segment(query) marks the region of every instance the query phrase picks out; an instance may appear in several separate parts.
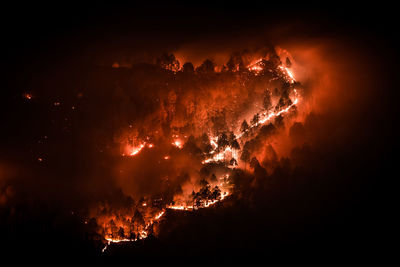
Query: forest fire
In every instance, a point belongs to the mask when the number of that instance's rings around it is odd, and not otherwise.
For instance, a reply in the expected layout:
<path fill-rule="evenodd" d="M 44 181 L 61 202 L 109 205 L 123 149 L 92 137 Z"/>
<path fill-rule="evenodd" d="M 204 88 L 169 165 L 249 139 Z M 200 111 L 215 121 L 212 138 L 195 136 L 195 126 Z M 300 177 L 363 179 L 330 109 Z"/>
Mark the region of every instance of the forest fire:
<path fill-rule="evenodd" d="M 299 90 L 300 86 L 289 69 L 292 63 L 286 58 L 287 66 L 284 66 L 275 52 L 271 50 L 265 58 L 261 58 L 251 63 L 243 70 L 241 60 L 237 55 L 232 57 L 228 65 L 230 69 L 229 75 L 233 78 L 237 75 L 248 75 L 247 80 L 262 81 L 259 86 L 264 89 L 260 91 L 258 96 L 250 101 L 248 110 L 233 110 L 232 114 L 236 118 L 229 124 L 218 124 L 219 117 L 208 117 L 200 124 L 194 118 L 193 125 L 201 130 L 188 129 L 183 122 L 176 122 L 184 127 L 174 127 L 171 137 L 159 136 L 163 129 L 150 130 L 136 129 L 131 127 L 127 134 L 129 141 L 122 140 L 122 144 L 126 144 L 122 156 L 126 155 L 132 157 L 132 162 L 151 152 L 146 147 L 158 152 L 149 159 L 157 162 L 159 153 L 164 153 L 161 158 L 169 162 L 168 166 L 173 167 L 178 163 L 179 158 L 184 157 L 200 164 L 201 170 L 191 177 L 187 175 L 188 182 L 175 185 L 178 191 L 172 193 L 160 192 L 158 197 L 154 196 L 144 196 L 137 204 L 133 202 L 122 209 L 114 210 L 105 206 L 98 207 L 93 216 L 102 227 L 102 234 L 108 243 L 116 243 L 140 240 L 156 233 L 158 223 L 167 210 L 188 211 L 194 211 L 212 206 L 224 200 L 234 193 L 234 186 L 229 174 L 236 169 L 242 169 L 250 159 L 251 153 L 248 149 L 248 144 L 261 133 L 266 131 L 273 126 L 274 121 L 281 119 L 283 115 L 295 114 L 301 98 Z M 176 99 L 180 96 L 172 91 L 164 103 L 167 114 L 174 114 L 178 108 L 200 113 L 196 116 L 201 117 L 202 110 L 189 107 L 193 103 L 184 104 L 183 108 L 179 107 Z M 219 109 L 224 109 L 232 103 L 209 103 Z M 173 61 L 162 66 L 174 65 L 174 57 L 165 59 Z M 235 86 L 236 94 L 242 94 L 243 89 Z M 180 165 L 174 172 L 181 172 L 184 167 Z M 167 115 L 171 117 L 167 123 L 173 124 L 173 115 Z M 252 112 L 250 123 L 246 120 Z M 262 99 L 261 108 L 257 97 Z M 203 126 L 211 123 L 208 129 Z M 174 75 L 179 74 L 174 69 Z M 232 116 L 228 113 L 222 116 Z"/>
<path fill-rule="evenodd" d="M 398 84 L 395 78 L 398 52 L 394 17 L 375 6 L 369 13 L 348 7 L 326 11 L 314 7 L 247 3 L 186 6 L 169 3 L 149 5 L 142 1 L 114 7 L 98 5 L 86 8 L 82 5 L 45 12 L 46 8 L 35 5 L 37 11 L 23 5 L 7 9 L 4 26 L 5 52 L 1 102 L 3 128 L 0 147 L 0 231 L 2 235 L 2 255 L 14 262 L 19 259 L 37 259 L 42 262 L 53 256 L 59 261 L 86 262 L 92 265 L 118 262 L 137 265 L 153 263 L 189 264 L 202 261 L 206 264 L 242 259 L 246 262 L 273 262 L 271 257 L 299 259 L 298 255 L 313 258 L 319 255 L 325 260 L 335 258 L 343 251 L 343 255 L 354 255 L 358 262 L 365 255 L 375 255 L 385 228 L 388 202 L 378 194 L 393 177 L 390 167 L 396 166 L 397 114 Z"/>

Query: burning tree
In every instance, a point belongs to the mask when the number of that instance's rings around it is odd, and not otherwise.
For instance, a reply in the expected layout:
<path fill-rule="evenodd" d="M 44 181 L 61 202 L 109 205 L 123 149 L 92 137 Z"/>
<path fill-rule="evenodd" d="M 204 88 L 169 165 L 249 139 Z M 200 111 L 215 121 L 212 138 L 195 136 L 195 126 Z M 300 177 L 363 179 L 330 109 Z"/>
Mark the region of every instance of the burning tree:
<path fill-rule="evenodd" d="M 129 210 L 106 210 L 96 216 L 104 227 L 107 240 L 135 240 L 147 237 L 153 230 L 153 226 L 167 209 L 186 210 L 205 208 L 222 200 L 233 192 L 230 182 L 230 175 L 244 165 L 246 171 L 248 162 L 255 172 L 260 170 L 261 166 L 252 156 L 256 154 L 261 139 L 269 139 L 283 124 L 284 118 L 296 110 L 299 99 L 298 85 L 288 68 L 292 64 L 287 59 L 285 67 L 275 51 L 271 50 L 263 57 L 252 61 L 250 57 L 243 57 L 244 53 L 233 53 L 225 66 L 225 73 L 218 73 L 215 62 L 207 59 L 195 69 L 191 62 L 186 62 L 180 70 L 180 64 L 173 54 L 165 54 L 157 59 L 157 68 L 150 76 L 152 81 L 135 84 L 144 92 L 153 86 L 157 88 L 155 96 L 131 96 L 147 103 L 144 110 L 134 111 L 144 117 L 143 121 L 127 130 L 126 138 L 122 139 L 129 148 L 124 147 L 124 156 L 129 169 L 130 162 L 139 162 L 137 167 L 140 171 L 127 172 L 125 180 L 140 179 L 147 174 L 142 170 L 150 162 L 155 163 L 147 171 L 152 173 L 162 181 L 154 196 L 147 196 L 139 201 L 137 205 L 131 205 Z M 194 187 L 191 193 L 187 193 L 190 186 Z M 269 88 L 276 88 L 272 93 Z M 132 80 L 140 80 L 139 76 Z"/>
<path fill-rule="evenodd" d="M 231 55 L 229 60 L 226 65 L 228 71 L 233 72 L 238 71 L 242 71 L 246 69 L 241 56 L 240 53 L 235 53 Z"/>
<path fill-rule="evenodd" d="M 220 200 L 221 200 L 221 191 L 217 185 L 212 188 L 208 181 L 206 179 L 202 179 L 200 182 L 201 187 L 200 189 L 197 193 L 193 191 L 192 193 L 193 203 L 194 208 L 199 209 L 199 208 L 203 208 L 208 206 L 212 203 L 214 203 Z"/>
<path fill-rule="evenodd" d="M 229 146 L 229 142 L 228 137 L 225 132 L 223 132 L 218 136 L 217 145 L 218 145 L 217 150 L 218 152 L 223 151 L 224 155 L 224 160 L 225 158 L 225 148 Z"/>
<path fill-rule="evenodd" d="M 259 113 L 256 113 L 253 117 L 251 121 L 251 125 L 253 126 L 257 125 L 260 119 L 260 117 Z"/>
<path fill-rule="evenodd" d="M 157 58 L 156 64 L 162 68 L 165 69 L 176 72 L 179 71 L 180 67 L 180 62 L 176 59 L 174 55 L 172 54 L 164 53 L 161 57 Z"/>
<path fill-rule="evenodd" d="M 247 132 L 250 128 L 246 120 L 244 120 L 241 125 L 241 129 L 240 127 L 241 132 L 245 135 L 247 134 Z"/>
<path fill-rule="evenodd" d="M 215 69 L 215 64 L 212 60 L 208 59 L 206 59 L 200 66 L 196 68 L 196 72 L 202 74 L 209 74 L 214 73 Z"/>

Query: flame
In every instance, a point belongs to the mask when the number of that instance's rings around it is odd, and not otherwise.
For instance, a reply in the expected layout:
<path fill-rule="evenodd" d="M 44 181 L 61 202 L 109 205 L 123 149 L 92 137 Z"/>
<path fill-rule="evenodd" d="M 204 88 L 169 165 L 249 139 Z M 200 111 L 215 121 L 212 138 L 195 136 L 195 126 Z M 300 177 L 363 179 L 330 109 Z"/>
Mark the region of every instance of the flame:
<path fill-rule="evenodd" d="M 259 120 L 255 124 L 251 125 L 247 131 L 243 132 L 238 132 L 235 134 L 238 139 L 242 138 L 246 132 L 253 128 L 264 124 L 281 115 L 282 114 L 287 113 L 295 106 L 299 103 L 300 99 L 296 90 L 294 88 L 295 97 L 291 105 L 276 112 L 271 112 L 269 113 L 266 111 L 262 113 Z M 224 161 L 227 153 L 231 153 L 232 157 L 236 159 L 240 159 L 237 156 L 237 152 L 230 147 L 226 147 L 223 151 L 217 152 L 217 145 L 216 141 L 218 137 L 210 137 L 210 143 L 213 147 L 213 150 L 210 152 L 211 156 L 202 161 L 202 164 L 205 164 L 213 162 Z"/>
<path fill-rule="evenodd" d="M 140 207 L 146 214 L 144 221 L 141 225 L 137 225 L 134 230 L 135 238 L 128 238 L 125 236 L 116 236 L 115 230 L 110 229 L 114 226 L 106 224 L 112 220 L 116 226 L 128 232 L 133 223 L 132 214 L 117 215 L 113 214 L 100 219 L 103 224 L 104 233 L 103 235 L 108 244 L 114 243 L 134 241 L 147 238 L 150 233 L 151 227 L 165 215 L 166 210 L 192 211 L 201 208 L 207 208 L 216 204 L 224 200 L 233 193 L 232 186 L 229 181 L 230 169 L 237 167 L 238 163 L 230 165 L 226 164 L 226 159 L 232 159 L 239 160 L 240 151 L 229 146 L 224 147 L 223 149 L 219 148 L 219 137 L 207 134 L 211 147 L 211 151 L 203 155 L 207 155 L 201 164 L 207 164 L 213 162 L 224 162 L 228 172 L 221 176 L 215 181 L 210 183 L 210 187 L 218 187 L 220 196 L 216 197 L 201 198 L 201 205 L 194 202 L 195 198 L 184 197 L 181 199 L 174 199 L 174 204 L 164 205 L 156 212 L 153 207 L 152 203 L 145 202 L 141 203 Z M 296 81 L 292 72 L 289 68 L 282 66 L 278 66 L 278 73 L 279 77 L 290 83 L 293 90 L 290 96 L 291 104 L 274 111 L 265 109 L 258 113 L 259 115 L 258 120 L 252 123 L 247 130 L 243 131 L 239 130 L 233 131 L 237 139 L 243 139 L 247 138 L 245 133 L 256 127 L 263 125 L 275 118 L 283 114 L 290 112 L 292 108 L 299 104 L 301 100 L 299 93 L 294 87 Z M 145 146 L 152 148 L 156 146 L 154 143 L 148 143 L 151 138 L 147 137 L 144 142 L 136 142 L 136 146 L 126 145 L 127 156 L 134 156 L 140 153 Z M 180 149 L 182 149 L 187 136 L 174 134 L 173 133 L 171 145 Z M 262 63 L 263 58 L 254 61 L 247 67 L 249 71 L 259 74 L 263 69 Z M 164 154 L 164 159 L 169 160 L 170 156 Z M 103 251 L 108 247 L 106 246 Z"/>
<path fill-rule="evenodd" d="M 263 69 L 262 66 L 258 65 L 262 62 L 263 58 L 256 60 L 252 62 L 252 63 L 248 65 L 247 69 L 250 71 L 255 72 L 256 74 L 260 73 Z"/>
<path fill-rule="evenodd" d="M 127 144 L 126 149 L 128 152 L 127 156 L 134 156 L 141 152 L 144 147 L 145 147 L 146 143 L 147 142 L 144 142 L 138 146 L 134 146 L 128 145 Z M 149 148 L 153 147 L 153 144 L 149 144 L 151 145 L 148 145 Z M 124 156 L 127 154 L 121 154 Z"/>
<path fill-rule="evenodd" d="M 23 96 L 25 99 L 30 100 L 34 97 L 33 96 L 31 93 L 24 93 Z"/>
<path fill-rule="evenodd" d="M 211 183 L 212 186 L 217 186 L 221 190 L 221 194 L 219 199 L 215 199 L 211 200 L 207 199 L 204 201 L 203 206 L 194 207 L 192 204 L 185 203 L 181 203 L 168 205 L 166 207 L 167 209 L 178 210 L 187 211 L 191 211 L 195 209 L 203 208 L 207 208 L 219 202 L 224 200 L 227 197 L 232 194 L 232 186 L 227 182 L 229 177 L 229 174 L 224 174 L 226 175 L 223 175 L 219 178 L 220 182 L 215 183 Z"/>
<path fill-rule="evenodd" d="M 289 83 L 294 83 L 295 81 L 293 74 L 289 69 L 289 68 L 281 66 L 278 67 L 286 74 L 286 78 L 291 82 Z"/>
<path fill-rule="evenodd" d="M 102 252 L 105 252 L 109 245 L 112 243 L 129 242 L 141 240 L 147 238 L 149 234 L 148 230 L 151 226 L 162 218 L 165 214 L 165 210 L 162 210 L 162 211 L 158 213 L 152 218 L 149 221 L 142 230 L 138 231 L 137 234 L 136 238 L 133 239 L 129 238 L 116 238 L 112 236 L 108 234 L 103 238 L 108 242 L 102 250 Z M 106 227 L 104 227 L 106 231 L 107 231 Z"/>
<path fill-rule="evenodd" d="M 167 209 L 182 210 L 193 210 L 193 206 L 187 205 L 167 205 Z"/>
<path fill-rule="evenodd" d="M 158 220 L 164 215 L 165 211 L 160 212 L 158 215 L 155 216 L 155 220 Z"/>
<path fill-rule="evenodd" d="M 181 140 L 177 139 L 178 140 L 175 140 L 172 144 L 178 148 L 181 149 L 183 148 L 183 144 Z"/>

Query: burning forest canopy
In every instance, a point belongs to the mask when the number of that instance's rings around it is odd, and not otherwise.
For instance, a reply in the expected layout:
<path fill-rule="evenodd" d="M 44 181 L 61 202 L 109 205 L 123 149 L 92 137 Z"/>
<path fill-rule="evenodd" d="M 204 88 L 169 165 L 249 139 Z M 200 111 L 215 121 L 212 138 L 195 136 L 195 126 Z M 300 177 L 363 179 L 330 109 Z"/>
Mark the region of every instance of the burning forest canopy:
<path fill-rule="evenodd" d="M 380 97 L 374 90 L 379 72 L 372 72 L 359 49 L 329 41 L 267 43 L 256 40 L 257 45 L 235 45 L 226 52 L 201 49 L 197 45 L 167 50 L 154 56 L 150 53 L 136 58 L 104 56 L 87 63 L 69 61 L 64 65 L 40 65 L 39 70 L 25 69 L 11 85 L 19 88 L 9 103 L 3 106 L 19 110 L 4 120 L 11 130 L 4 134 L 0 163 L 0 200 L 1 230 L 11 242 L 9 250 L 41 250 L 32 248 L 34 241 L 46 244 L 49 250 L 62 254 L 51 243 L 75 248 L 75 253 L 104 258 L 121 255 L 134 259 L 156 254 L 161 259 L 179 253 L 191 258 L 202 252 L 217 255 L 221 251 L 236 253 L 290 248 L 305 243 L 304 251 L 326 241 L 344 238 L 359 220 L 348 226 L 341 221 L 355 216 L 352 212 L 368 200 L 366 176 L 377 173 L 376 156 L 383 153 L 379 145 L 363 146 L 372 141 L 381 104 L 372 100 Z M 353 239 L 365 240 L 360 227 Z"/>
<path fill-rule="evenodd" d="M 218 67 L 210 58 L 195 68 L 191 62 L 182 64 L 171 54 L 165 54 L 156 59 L 156 64 L 142 64 L 123 69 L 115 62 L 109 70 L 118 76 L 118 82 L 108 99 L 112 105 L 117 104 L 115 112 L 108 114 L 110 121 L 120 123 L 108 136 L 102 136 L 104 143 L 96 144 L 103 148 L 99 152 L 109 154 L 116 163 L 113 175 L 126 200 L 122 206 L 115 207 L 106 200 L 101 200 L 90 209 L 87 219 L 99 227 L 98 233 L 109 242 L 134 241 L 155 233 L 155 223 L 161 219 L 167 210 L 194 210 L 211 206 L 220 202 L 233 193 L 235 185 L 230 176 L 236 172 L 259 164 L 256 155 L 264 159 L 266 154 L 277 162 L 276 152 L 267 140 L 284 128 L 285 120 L 294 120 L 298 112 L 297 106 L 301 100 L 302 85 L 295 80 L 291 70 L 293 64 L 289 54 L 282 50 L 282 60 L 274 48 L 264 49 L 262 58 L 256 58 L 248 52 L 231 54 L 228 62 L 217 71 Z M 105 110 L 115 110 L 110 107 Z"/>

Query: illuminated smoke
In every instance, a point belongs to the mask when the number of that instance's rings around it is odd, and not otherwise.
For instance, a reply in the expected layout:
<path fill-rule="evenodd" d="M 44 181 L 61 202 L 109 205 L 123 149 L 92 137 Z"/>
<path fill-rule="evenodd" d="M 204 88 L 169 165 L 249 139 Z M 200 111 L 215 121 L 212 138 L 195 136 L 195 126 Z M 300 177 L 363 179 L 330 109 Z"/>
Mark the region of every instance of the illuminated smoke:
<path fill-rule="evenodd" d="M 146 123 L 140 125 L 145 129 L 136 128 L 131 125 L 127 131 L 120 137 L 122 150 L 121 155 L 129 158 L 133 161 L 144 162 L 133 168 L 142 168 L 148 165 L 149 161 L 154 163 L 154 167 L 150 167 L 154 175 L 167 177 L 165 181 L 169 186 L 174 185 L 178 190 L 170 195 L 165 195 L 162 187 L 158 189 L 158 197 L 144 195 L 139 202 L 123 209 L 115 209 L 106 206 L 95 208 L 92 215 L 102 227 L 104 238 L 109 242 L 118 242 L 139 240 L 147 237 L 150 233 L 154 234 L 154 228 L 168 209 L 173 210 L 192 211 L 198 209 L 207 208 L 225 199 L 234 193 L 230 175 L 231 171 L 237 168 L 245 168 L 248 160 L 243 156 L 245 143 L 256 137 L 259 130 L 265 125 L 296 110 L 301 101 L 300 86 L 291 70 L 280 63 L 275 53 L 264 58 L 260 58 L 248 64 L 245 69 L 239 66 L 230 65 L 230 75 L 243 79 L 238 75 L 247 75 L 249 80 L 263 79 L 261 84 L 265 100 L 249 103 L 247 109 L 232 110 L 232 114 L 224 112 L 224 117 L 207 116 L 207 106 L 202 106 L 201 101 L 209 104 L 208 98 L 204 94 L 200 102 L 196 96 L 188 95 L 183 103 L 184 113 L 193 112 L 192 120 L 194 128 L 184 130 L 189 122 L 176 111 L 183 108 L 177 104 L 183 101 L 182 96 L 171 90 L 162 105 L 161 117 L 155 121 L 167 120 L 173 133 L 169 136 L 163 135 L 160 127 L 150 128 L 146 131 Z M 209 173 L 202 178 L 196 174 L 196 168 L 203 166 L 207 170 L 213 164 L 220 164 L 222 168 L 217 175 Z M 174 181 L 169 175 L 176 175 L 178 171 L 190 173 L 183 181 Z M 211 103 L 216 109 L 223 110 L 232 105 L 228 100 L 220 103 Z M 128 170 L 127 179 L 136 180 L 135 176 L 149 174 L 133 170 L 132 175 Z M 166 173 L 157 173 L 157 165 L 165 164 Z M 234 88 L 239 96 L 245 91 L 245 87 Z M 248 126 L 239 127 L 241 122 L 250 117 Z M 232 115 L 231 122 L 228 126 L 224 119 Z M 272 91 L 274 86 L 282 86 L 284 89 Z M 219 94 L 219 90 L 213 90 L 211 94 Z M 124 181 L 121 185 L 124 191 L 125 187 Z M 174 69 L 175 75 L 180 74 Z M 267 60 L 273 57 L 275 61 Z M 211 127 L 217 127 L 215 131 Z M 123 175 L 127 171 L 121 171 Z"/>

